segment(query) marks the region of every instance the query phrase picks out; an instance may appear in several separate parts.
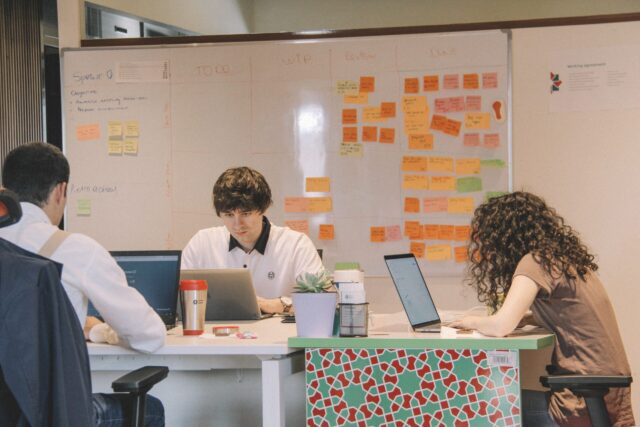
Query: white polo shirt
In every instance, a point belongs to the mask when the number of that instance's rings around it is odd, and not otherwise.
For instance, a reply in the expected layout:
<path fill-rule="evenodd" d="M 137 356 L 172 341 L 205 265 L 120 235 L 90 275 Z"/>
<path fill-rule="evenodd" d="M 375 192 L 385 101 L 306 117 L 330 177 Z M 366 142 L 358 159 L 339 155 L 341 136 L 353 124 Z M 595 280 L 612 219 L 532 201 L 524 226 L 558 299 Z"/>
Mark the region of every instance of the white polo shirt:
<path fill-rule="evenodd" d="M 264 254 L 255 249 L 248 253 L 238 246 L 229 251 L 230 234 L 226 227 L 222 226 L 209 228 L 198 231 L 189 242 L 182 253 L 182 269 L 239 268 L 248 268 L 251 272 L 254 285 L 257 295 L 264 298 L 276 298 L 290 295 L 295 285 L 295 279 L 300 273 L 307 272 L 315 273 L 324 268 L 312 241 L 306 235 L 292 230 L 287 227 L 280 227 L 270 224 L 270 230 Z"/>

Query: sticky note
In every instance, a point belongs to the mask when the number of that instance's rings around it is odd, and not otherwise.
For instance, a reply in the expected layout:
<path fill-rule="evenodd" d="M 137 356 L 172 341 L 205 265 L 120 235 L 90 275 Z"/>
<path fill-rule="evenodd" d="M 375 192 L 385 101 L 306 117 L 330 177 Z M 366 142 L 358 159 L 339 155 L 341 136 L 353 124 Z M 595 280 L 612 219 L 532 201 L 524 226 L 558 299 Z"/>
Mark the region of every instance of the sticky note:
<path fill-rule="evenodd" d="M 463 88 L 466 89 L 479 89 L 479 78 L 478 74 L 474 73 L 469 73 L 471 74 L 463 74 Z"/>
<path fill-rule="evenodd" d="M 350 143 L 354 143 L 358 141 L 358 128 L 356 127 L 344 127 L 342 128 L 343 132 L 343 142 Z"/>
<path fill-rule="evenodd" d="M 429 177 L 425 175 L 403 175 L 403 179 L 402 188 L 404 189 L 427 190 L 429 190 Z"/>
<path fill-rule="evenodd" d="M 120 140 L 108 140 L 108 145 L 107 147 L 109 156 L 110 155 L 121 155 L 123 152 L 123 142 Z"/>
<path fill-rule="evenodd" d="M 425 253 L 425 244 L 426 243 L 422 242 L 411 241 L 410 243 L 410 247 L 409 251 L 417 258 L 423 258 Z"/>
<path fill-rule="evenodd" d="M 404 235 L 412 239 L 417 240 L 422 239 L 422 229 L 421 224 L 417 221 L 404 221 Z"/>
<path fill-rule="evenodd" d="M 408 137 L 408 143 L 409 149 L 414 150 L 433 150 L 433 143 L 434 139 L 433 134 L 427 133 L 423 133 L 421 134 L 410 134 Z"/>
<path fill-rule="evenodd" d="M 417 96 L 402 96 L 402 104 L 403 112 L 414 111 L 418 110 L 419 111 L 423 111 L 427 110 L 427 101 L 425 96 Z"/>
<path fill-rule="evenodd" d="M 360 93 L 370 93 L 375 91 L 375 78 L 371 76 L 363 76 L 361 77 L 360 78 Z"/>
<path fill-rule="evenodd" d="M 404 81 L 404 93 L 418 93 L 419 91 L 419 79 L 417 78 L 405 78 Z"/>
<path fill-rule="evenodd" d="M 381 122 L 385 120 L 381 116 L 381 111 L 380 107 L 373 106 L 371 107 L 364 107 L 362 111 L 362 120 L 364 123 L 368 123 Z"/>
<path fill-rule="evenodd" d="M 409 116 L 405 115 L 404 122 L 404 132 L 406 135 L 421 134 L 429 134 L 428 123 L 428 113 L 419 112 L 419 114 L 413 114 Z"/>
<path fill-rule="evenodd" d="M 458 89 L 459 87 L 459 76 L 456 74 L 449 74 L 443 76 L 443 88 L 446 89 Z"/>
<path fill-rule="evenodd" d="M 449 157 L 427 157 L 428 169 L 429 172 L 453 172 L 454 166 L 453 158 Z"/>
<path fill-rule="evenodd" d="M 469 225 L 465 225 L 461 226 L 455 226 L 454 235 L 454 240 L 459 241 L 468 241 L 470 237 L 470 229 L 471 229 Z"/>
<path fill-rule="evenodd" d="M 385 238 L 386 230 L 384 226 L 371 226 L 370 229 L 370 241 L 373 242 L 384 242 Z"/>
<path fill-rule="evenodd" d="M 483 89 L 493 89 L 498 87 L 498 81 L 497 72 L 492 72 L 490 73 L 483 73 L 482 76 L 482 83 Z"/>
<path fill-rule="evenodd" d="M 489 129 L 490 127 L 491 118 L 490 113 L 475 112 L 471 113 L 465 113 L 464 122 L 465 128 L 470 129 Z"/>
<path fill-rule="evenodd" d="M 135 120 L 131 120 L 133 121 L 126 121 L 124 124 L 124 136 L 127 137 L 138 137 L 140 136 L 139 127 L 139 121 Z"/>
<path fill-rule="evenodd" d="M 356 124 L 357 122 L 357 109 L 343 109 L 342 112 L 342 124 Z"/>
<path fill-rule="evenodd" d="M 465 105 L 466 111 L 470 111 L 472 112 L 481 110 L 481 96 L 467 96 L 465 101 Z"/>
<path fill-rule="evenodd" d="M 284 211 L 288 213 L 299 213 L 306 212 L 308 204 L 306 198 L 302 197 L 285 197 L 284 206 Z"/>
<path fill-rule="evenodd" d="M 402 238 L 401 229 L 399 225 L 390 225 L 392 226 L 387 226 L 385 229 L 385 240 L 388 241 L 395 241 L 402 240 Z"/>
<path fill-rule="evenodd" d="M 468 259 L 468 247 L 466 246 L 457 246 L 455 247 L 454 248 L 454 258 L 456 263 L 463 263 L 467 261 Z"/>
<path fill-rule="evenodd" d="M 506 165 L 505 161 L 500 159 L 484 159 L 480 161 L 481 165 L 481 167 L 486 168 L 504 168 Z"/>
<path fill-rule="evenodd" d="M 319 234 L 318 236 L 319 240 L 334 240 L 335 233 L 334 226 L 333 224 L 320 224 L 319 227 Z"/>
<path fill-rule="evenodd" d="M 426 224 L 424 225 L 423 226 L 423 238 L 426 240 L 437 240 L 439 235 L 439 227 L 441 227 L 437 224 Z"/>
<path fill-rule="evenodd" d="M 122 122 L 118 121 L 109 121 L 108 124 L 108 135 L 109 139 L 117 139 L 122 137 L 123 133 L 123 129 Z"/>
<path fill-rule="evenodd" d="M 138 153 L 138 140 L 136 139 L 130 138 L 132 139 L 125 139 L 123 143 L 123 150 L 124 154 L 131 155 L 137 155 Z"/>
<path fill-rule="evenodd" d="M 479 174 L 481 167 L 481 162 L 479 158 L 461 158 L 456 160 L 456 174 L 461 175 L 466 175 Z"/>
<path fill-rule="evenodd" d="M 354 95 L 359 93 L 359 88 L 358 83 L 350 80 L 340 80 L 336 82 L 336 92 L 341 95 Z"/>
<path fill-rule="evenodd" d="M 423 208 L 425 213 L 448 212 L 448 199 L 445 197 L 437 197 L 435 198 L 427 198 L 423 199 Z"/>
<path fill-rule="evenodd" d="M 291 229 L 308 235 L 309 233 L 309 225 L 308 220 L 287 220 L 286 222 L 285 220 L 285 225 Z"/>
<path fill-rule="evenodd" d="M 423 90 L 426 91 L 438 91 L 439 89 L 439 76 L 437 75 L 425 75 L 423 78 Z"/>
<path fill-rule="evenodd" d="M 335 265 L 334 270 L 359 270 L 361 265 L 357 262 L 336 262 Z"/>
<path fill-rule="evenodd" d="M 340 146 L 340 153 L 339 151 L 340 156 L 349 157 L 363 157 L 363 148 L 362 144 L 352 143 L 341 143 Z"/>
<path fill-rule="evenodd" d="M 360 93 L 356 94 L 345 94 L 343 98 L 343 102 L 346 104 L 367 104 L 368 102 L 368 93 Z"/>
<path fill-rule="evenodd" d="M 482 182 L 481 178 L 477 177 L 462 177 L 457 179 L 456 190 L 461 193 L 473 192 L 482 191 Z"/>
<path fill-rule="evenodd" d="M 448 199 L 448 212 L 455 214 L 464 214 L 473 212 L 474 208 L 474 199 L 470 197 L 453 197 Z"/>
<path fill-rule="evenodd" d="M 500 138 L 499 134 L 495 133 L 497 134 L 485 134 L 484 136 L 483 143 L 484 147 L 491 148 L 496 148 L 500 146 Z"/>
<path fill-rule="evenodd" d="M 425 257 L 428 261 L 444 261 L 451 260 L 451 245 L 429 245 L 431 246 L 426 246 L 426 250 Z"/>
<path fill-rule="evenodd" d="M 393 144 L 395 141 L 395 128 L 380 128 L 379 141 L 381 143 Z"/>
<path fill-rule="evenodd" d="M 307 177 L 305 180 L 305 192 L 330 192 L 330 177 Z"/>
<path fill-rule="evenodd" d="M 452 191 L 456 189 L 456 181 L 455 177 L 445 176 L 430 176 L 429 188 L 430 190 L 439 191 Z"/>
<path fill-rule="evenodd" d="M 76 208 L 76 212 L 78 216 L 91 216 L 91 200 L 87 199 L 78 199 L 77 202 Z"/>
<path fill-rule="evenodd" d="M 507 192 L 499 191 L 487 191 L 485 195 L 485 201 L 487 201 L 492 198 L 497 197 L 499 197 L 503 195 L 508 194 Z"/>
<path fill-rule="evenodd" d="M 427 171 L 427 157 L 423 156 L 403 156 L 402 160 L 401 171 L 414 171 L 422 172 Z"/>
<path fill-rule="evenodd" d="M 463 145 L 469 147 L 476 147 L 480 145 L 480 135 L 477 133 L 473 133 L 469 134 L 465 133 L 464 136 L 463 141 Z"/>
<path fill-rule="evenodd" d="M 432 117 L 430 128 L 436 130 L 443 131 L 446 125 L 448 120 L 445 116 L 434 114 Z"/>
<path fill-rule="evenodd" d="M 460 96 L 458 97 L 436 98 L 434 102 L 435 110 L 436 113 L 442 113 L 461 112 L 465 110 L 465 102 L 464 97 Z"/>
<path fill-rule="evenodd" d="M 420 211 L 420 206 L 419 199 L 414 197 L 405 197 L 404 200 L 404 212 L 407 213 L 419 213 Z"/>
<path fill-rule="evenodd" d="M 380 114 L 382 118 L 392 118 L 396 117 L 396 103 L 394 102 L 382 102 L 380 106 Z"/>
<path fill-rule="evenodd" d="M 377 142 L 378 140 L 378 128 L 375 126 L 363 126 L 362 129 L 362 141 L 365 142 Z"/>
<path fill-rule="evenodd" d="M 452 225 L 445 225 L 441 224 L 440 226 L 439 224 L 438 236 L 438 240 L 453 240 L 454 238 L 454 226 Z"/>
<path fill-rule="evenodd" d="M 100 127 L 98 123 L 93 124 L 79 125 L 76 128 L 76 141 L 87 141 L 96 140 L 100 139 Z"/>
<path fill-rule="evenodd" d="M 311 213 L 315 213 L 330 212 L 332 211 L 332 197 L 311 197 L 307 199 L 307 211 Z"/>
<path fill-rule="evenodd" d="M 447 120 L 443 129 L 441 130 L 446 134 L 458 137 L 459 134 L 461 126 L 462 123 L 460 121 L 451 119 L 447 119 Z"/>

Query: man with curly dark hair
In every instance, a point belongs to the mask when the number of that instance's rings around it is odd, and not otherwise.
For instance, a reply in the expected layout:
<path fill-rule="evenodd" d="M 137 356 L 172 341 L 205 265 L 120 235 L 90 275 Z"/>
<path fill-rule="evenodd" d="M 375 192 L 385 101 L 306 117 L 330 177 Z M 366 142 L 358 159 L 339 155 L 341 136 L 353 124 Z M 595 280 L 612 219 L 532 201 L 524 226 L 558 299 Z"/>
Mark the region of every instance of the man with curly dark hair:
<path fill-rule="evenodd" d="M 535 323 L 554 332 L 556 339 L 551 365 L 555 373 L 631 375 L 612 305 L 603 286 L 595 272 L 598 268 L 593 256 L 572 228 L 538 196 L 525 192 L 514 192 L 490 200 L 477 208 L 472 219 L 469 252 L 469 284 L 477 290 L 479 299 L 496 311 L 490 316 L 467 316 L 453 323 L 452 326 L 474 329 L 489 336 L 505 336 L 514 330 L 530 308 Z M 522 390 L 523 425 L 590 425 L 584 401 L 567 390 L 551 393 L 538 391 Z M 631 405 L 630 389 L 626 388 L 614 388 L 604 397 L 613 426 L 635 426 Z"/>

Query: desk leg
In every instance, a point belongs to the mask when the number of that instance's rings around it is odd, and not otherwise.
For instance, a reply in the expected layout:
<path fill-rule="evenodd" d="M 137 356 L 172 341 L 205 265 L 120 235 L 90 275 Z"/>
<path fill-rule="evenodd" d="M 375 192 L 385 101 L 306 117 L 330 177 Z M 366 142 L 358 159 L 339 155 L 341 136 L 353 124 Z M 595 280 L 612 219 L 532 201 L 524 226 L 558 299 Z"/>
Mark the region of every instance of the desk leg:
<path fill-rule="evenodd" d="M 285 427 L 285 414 L 284 383 L 286 376 L 304 370 L 304 353 L 301 352 L 279 358 L 262 359 L 262 407 L 263 427 Z"/>

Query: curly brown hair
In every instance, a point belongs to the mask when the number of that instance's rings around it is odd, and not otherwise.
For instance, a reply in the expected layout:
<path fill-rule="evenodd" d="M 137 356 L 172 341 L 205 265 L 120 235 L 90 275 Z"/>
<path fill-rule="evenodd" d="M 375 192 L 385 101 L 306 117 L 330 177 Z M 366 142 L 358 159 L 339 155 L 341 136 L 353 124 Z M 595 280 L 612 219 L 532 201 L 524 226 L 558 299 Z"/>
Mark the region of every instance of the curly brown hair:
<path fill-rule="evenodd" d="M 470 262 L 467 283 L 477 290 L 479 300 L 495 310 L 499 307 L 500 292 L 504 295 L 508 293 L 517 264 L 525 255 L 530 254 L 552 276 L 558 278 L 563 276 L 568 280 L 574 280 L 578 275 L 581 279 L 590 271 L 595 271 L 599 268 L 594 261 L 594 257 L 580 240 L 577 234 L 554 209 L 548 206 L 542 198 L 530 193 L 519 191 L 492 198 L 475 210 L 471 225 L 470 244 L 468 250 Z"/>

